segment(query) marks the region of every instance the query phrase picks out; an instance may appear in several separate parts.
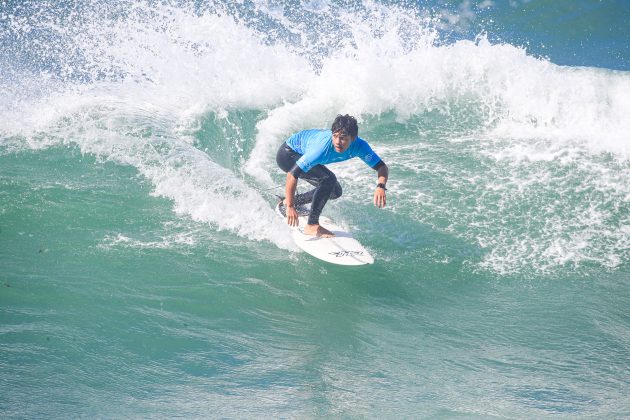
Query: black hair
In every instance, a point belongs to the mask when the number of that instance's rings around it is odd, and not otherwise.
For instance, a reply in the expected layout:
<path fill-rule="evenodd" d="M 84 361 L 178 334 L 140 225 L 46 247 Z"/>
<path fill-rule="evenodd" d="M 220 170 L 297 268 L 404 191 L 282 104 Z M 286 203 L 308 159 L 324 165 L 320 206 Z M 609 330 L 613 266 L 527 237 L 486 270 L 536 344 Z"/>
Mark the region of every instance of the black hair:
<path fill-rule="evenodd" d="M 332 125 L 332 133 L 342 132 L 347 135 L 353 137 L 357 137 L 358 133 L 358 127 L 356 119 L 348 114 L 344 115 L 339 114 L 335 119 Z"/>

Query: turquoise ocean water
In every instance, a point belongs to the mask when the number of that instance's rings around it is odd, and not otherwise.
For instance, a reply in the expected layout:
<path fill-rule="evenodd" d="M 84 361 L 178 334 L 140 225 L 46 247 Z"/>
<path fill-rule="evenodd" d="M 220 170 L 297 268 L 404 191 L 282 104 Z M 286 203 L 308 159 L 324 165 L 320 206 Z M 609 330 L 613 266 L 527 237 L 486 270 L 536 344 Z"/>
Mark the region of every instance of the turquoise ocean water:
<path fill-rule="evenodd" d="M 65 1 L 53 2 L 4 0 L 0 7 L 0 418 L 518 418 L 565 417 L 628 418 L 630 411 L 630 6 L 626 1 L 558 0 L 367 2 L 314 0 L 306 2 Z M 293 131 L 329 126 L 336 113 L 351 113 L 360 119 L 360 133 L 389 165 L 388 206 L 381 211 L 371 204 L 376 175 L 358 160 L 330 166 L 342 183 L 345 195 L 327 206 L 324 213 L 352 230 L 377 259 L 373 266 L 344 268 L 323 263 L 294 248 L 285 225 L 274 215 L 272 193 L 281 191 L 284 175 L 275 165 L 274 151 Z"/>

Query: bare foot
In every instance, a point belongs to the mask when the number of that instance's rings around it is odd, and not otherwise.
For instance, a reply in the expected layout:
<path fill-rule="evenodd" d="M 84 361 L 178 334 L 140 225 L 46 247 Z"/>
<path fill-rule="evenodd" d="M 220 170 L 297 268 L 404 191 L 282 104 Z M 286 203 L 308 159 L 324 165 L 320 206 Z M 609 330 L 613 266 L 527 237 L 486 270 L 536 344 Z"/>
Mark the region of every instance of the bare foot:
<path fill-rule="evenodd" d="M 335 236 L 335 234 L 319 225 L 320 224 L 310 225 L 312 224 L 307 224 L 304 229 L 304 234 L 309 235 L 326 238 L 333 237 Z"/>

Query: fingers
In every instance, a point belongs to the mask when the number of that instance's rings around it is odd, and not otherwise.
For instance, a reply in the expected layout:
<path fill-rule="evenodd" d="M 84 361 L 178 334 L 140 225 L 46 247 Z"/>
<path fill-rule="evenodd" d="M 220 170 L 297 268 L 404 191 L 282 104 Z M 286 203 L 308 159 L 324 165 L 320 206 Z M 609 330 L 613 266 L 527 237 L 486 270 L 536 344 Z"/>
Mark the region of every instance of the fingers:
<path fill-rule="evenodd" d="M 374 205 L 380 208 L 382 208 L 386 206 L 386 197 L 385 192 L 381 189 L 379 188 L 375 191 L 374 196 Z"/>
<path fill-rule="evenodd" d="M 295 209 L 291 207 L 287 209 L 287 223 L 291 226 L 298 226 L 299 222 L 298 215 Z"/>

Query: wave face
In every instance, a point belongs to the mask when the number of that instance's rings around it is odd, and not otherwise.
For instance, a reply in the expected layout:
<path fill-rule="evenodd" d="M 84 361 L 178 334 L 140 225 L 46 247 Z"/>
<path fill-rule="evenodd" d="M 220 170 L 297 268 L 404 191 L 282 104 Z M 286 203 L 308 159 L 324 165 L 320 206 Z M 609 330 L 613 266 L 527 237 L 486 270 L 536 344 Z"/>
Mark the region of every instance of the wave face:
<path fill-rule="evenodd" d="M 630 85 L 627 32 L 628 7 L 620 2 L 559 1 L 357 2 L 314 0 L 305 2 L 87 1 L 0 1 L 0 281 L 7 324 L 0 329 L 3 366 L 0 385 L 13 409 L 0 403 L 1 411 L 20 417 L 101 417 L 111 412 L 111 400 L 127 399 L 114 417 L 204 417 L 210 411 L 226 417 L 375 417 L 496 416 L 538 417 L 554 413 L 607 417 L 626 412 L 628 321 L 622 310 L 630 304 L 627 279 L 630 257 Z M 275 193 L 283 195 L 284 175 L 276 166 L 274 152 L 289 135 L 302 129 L 328 127 L 339 112 L 357 116 L 361 134 L 389 165 L 388 208 L 375 210 L 371 202 L 376 175 L 357 160 L 332 166 L 345 192 L 324 211 L 351 230 L 376 256 L 377 264 L 366 271 L 343 271 L 319 264 L 294 248 L 285 224 L 274 215 Z"/>
<path fill-rule="evenodd" d="M 525 49 L 504 43 L 492 43 L 483 35 L 473 40 L 441 41 L 459 27 L 444 30 L 449 17 L 420 9 L 370 4 L 348 9 L 322 2 L 298 7 L 151 4 L 140 2 L 93 2 L 85 5 L 49 7 L 28 1 L 3 16 L 2 44 L 8 51 L 2 82 L 8 94 L 3 101 L 2 132 L 5 151 L 72 143 L 85 152 L 135 168 L 154 184 L 154 194 L 172 199 L 176 212 L 250 239 L 268 240 L 281 247 L 290 247 L 278 232 L 283 231 L 257 187 L 267 188 L 281 182 L 273 158 L 274 148 L 296 129 L 328 125 L 337 112 L 351 113 L 367 124 L 361 133 L 373 142 L 393 168 L 392 182 L 400 186 L 392 209 L 417 221 L 447 230 L 487 251 L 481 266 L 502 272 L 595 262 L 613 268 L 627 259 L 628 229 L 628 184 L 630 81 L 627 73 L 591 68 L 562 67 L 527 54 Z M 356 178 L 349 181 L 353 189 L 360 188 Z M 226 166 L 226 155 L 237 156 Z"/>

